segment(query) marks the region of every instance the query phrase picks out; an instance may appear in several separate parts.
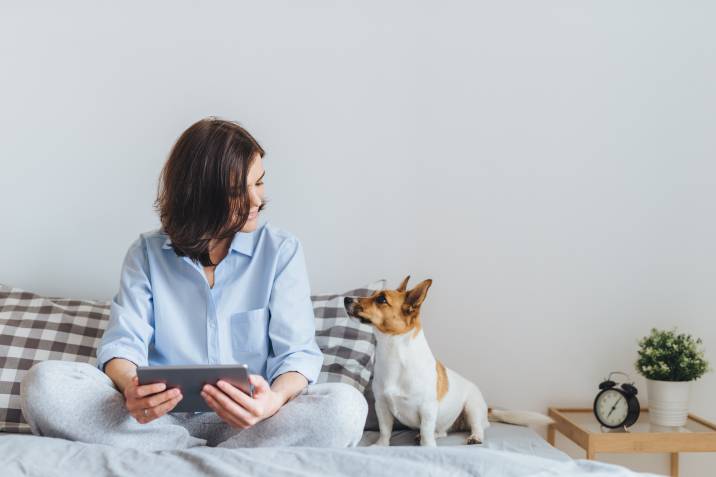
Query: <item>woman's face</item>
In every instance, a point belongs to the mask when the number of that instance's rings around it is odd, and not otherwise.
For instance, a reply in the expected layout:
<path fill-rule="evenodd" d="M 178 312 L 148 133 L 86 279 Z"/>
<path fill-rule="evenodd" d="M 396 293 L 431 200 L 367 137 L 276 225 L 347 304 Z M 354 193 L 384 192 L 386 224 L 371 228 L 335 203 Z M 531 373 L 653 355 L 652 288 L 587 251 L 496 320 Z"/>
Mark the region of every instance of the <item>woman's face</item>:
<path fill-rule="evenodd" d="M 247 183 L 247 188 L 251 204 L 249 216 L 247 221 L 240 231 L 245 232 L 251 232 L 257 229 L 258 222 L 259 206 L 263 203 L 264 191 L 264 179 L 265 170 L 262 163 L 262 157 L 257 153 L 248 172 Z"/>

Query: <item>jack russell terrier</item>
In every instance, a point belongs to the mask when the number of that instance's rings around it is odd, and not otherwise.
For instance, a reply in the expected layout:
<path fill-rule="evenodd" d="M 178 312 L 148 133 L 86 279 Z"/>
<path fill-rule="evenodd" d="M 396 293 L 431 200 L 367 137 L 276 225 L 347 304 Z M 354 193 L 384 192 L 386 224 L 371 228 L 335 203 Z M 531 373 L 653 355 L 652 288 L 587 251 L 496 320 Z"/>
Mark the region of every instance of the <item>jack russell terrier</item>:
<path fill-rule="evenodd" d="M 375 396 L 375 408 L 379 424 L 380 436 L 375 445 L 389 446 L 394 417 L 409 427 L 421 431 L 418 437 L 422 446 L 436 446 L 436 437 L 443 437 L 450 431 L 470 431 L 466 444 L 481 444 L 490 420 L 521 425 L 542 425 L 552 423 L 552 419 L 542 414 L 526 411 L 513 411 L 489 409 L 480 391 L 476 385 L 445 366 L 434 357 L 424 335 L 420 320 L 420 308 L 433 281 L 427 278 L 410 290 L 406 290 L 409 274 L 396 290 L 380 290 L 367 297 L 357 298 L 345 297 L 344 302 L 347 313 L 351 316 L 373 325 L 377 341 L 372 388 Z"/>

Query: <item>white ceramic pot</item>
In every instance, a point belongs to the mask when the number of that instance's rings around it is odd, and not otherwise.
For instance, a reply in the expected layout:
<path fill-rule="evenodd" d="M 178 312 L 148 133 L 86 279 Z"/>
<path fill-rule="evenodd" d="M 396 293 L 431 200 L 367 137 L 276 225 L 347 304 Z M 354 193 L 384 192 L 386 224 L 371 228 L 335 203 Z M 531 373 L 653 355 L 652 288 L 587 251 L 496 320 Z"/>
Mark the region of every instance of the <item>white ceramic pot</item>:
<path fill-rule="evenodd" d="M 655 425 L 673 427 L 679 427 L 684 425 L 688 417 L 689 397 L 691 381 L 664 381 L 647 379 L 647 387 L 650 422 Z"/>

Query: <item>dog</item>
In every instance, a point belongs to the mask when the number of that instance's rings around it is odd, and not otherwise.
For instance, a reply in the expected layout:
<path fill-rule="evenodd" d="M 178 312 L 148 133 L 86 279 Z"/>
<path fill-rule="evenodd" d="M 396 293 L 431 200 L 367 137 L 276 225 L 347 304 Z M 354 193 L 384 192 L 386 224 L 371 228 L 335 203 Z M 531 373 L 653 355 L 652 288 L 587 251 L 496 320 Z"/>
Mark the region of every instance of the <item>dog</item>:
<path fill-rule="evenodd" d="M 379 425 L 380 437 L 374 445 L 389 446 L 394 419 L 420 432 L 417 438 L 422 446 L 436 446 L 436 437 L 443 437 L 452 431 L 469 431 L 466 444 L 481 444 L 490 421 L 496 421 L 521 425 L 542 425 L 552 423 L 552 419 L 536 412 L 489 409 L 481 392 L 476 385 L 436 360 L 425 338 L 420 319 L 420 308 L 432 283 L 431 279 L 424 280 L 411 289 L 407 291 L 408 274 L 396 290 L 380 290 L 367 297 L 359 298 L 345 297 L 344 304 L 348 315 L 371 324 L 374 328 L 377 341 L 372 389 L 375 396 L 375 407 Z"/>

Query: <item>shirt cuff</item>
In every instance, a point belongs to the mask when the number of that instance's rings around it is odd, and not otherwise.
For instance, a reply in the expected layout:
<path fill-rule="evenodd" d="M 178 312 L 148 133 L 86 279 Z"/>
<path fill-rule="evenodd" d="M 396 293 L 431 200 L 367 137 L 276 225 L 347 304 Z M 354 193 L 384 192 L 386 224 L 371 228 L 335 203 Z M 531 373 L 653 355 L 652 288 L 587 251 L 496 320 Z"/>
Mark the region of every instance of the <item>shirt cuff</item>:
<path fill-rule="evenodd" d="M 287 357 L 282 363 L 271 375 L 269 381 L 269 385 L 272 385 L 275 379 L 282 374 L 292 371 L 302 374 L 307 380 L 309 385 L 313 384 L 317 381 L 323 362 L 323 355 L 318 356 L 302 353 L 294 353 Z"/>
<path fill-rule="evenodd" d="M 113 347 L 104 348 L 98 353 L 96 366 L 100 369 L 99 370 L 104 372 L 104 367 L 111 359 L 120 358 L 133 362 L 137 367 L 142 366 L 147 366 L 148 362 L 146 356 L 143 356 L 139 353 L 120 346 L 111 346 Z"/>

